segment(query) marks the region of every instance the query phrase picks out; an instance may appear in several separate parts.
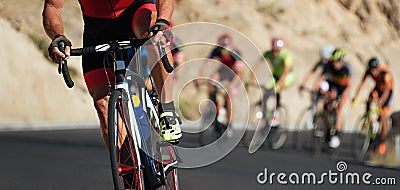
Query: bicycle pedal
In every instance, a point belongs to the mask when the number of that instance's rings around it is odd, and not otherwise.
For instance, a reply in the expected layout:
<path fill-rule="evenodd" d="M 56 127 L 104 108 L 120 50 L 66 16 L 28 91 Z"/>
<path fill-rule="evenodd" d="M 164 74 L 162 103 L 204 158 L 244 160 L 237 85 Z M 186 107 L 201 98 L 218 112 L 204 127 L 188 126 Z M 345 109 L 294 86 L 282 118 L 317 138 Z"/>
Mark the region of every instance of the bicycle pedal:
<path fill-rule="evenodd" d="M 316 137 L 323 137 L 324 136 L 324 132 L 320 131 L 315 131 L 314 134 Z"/>

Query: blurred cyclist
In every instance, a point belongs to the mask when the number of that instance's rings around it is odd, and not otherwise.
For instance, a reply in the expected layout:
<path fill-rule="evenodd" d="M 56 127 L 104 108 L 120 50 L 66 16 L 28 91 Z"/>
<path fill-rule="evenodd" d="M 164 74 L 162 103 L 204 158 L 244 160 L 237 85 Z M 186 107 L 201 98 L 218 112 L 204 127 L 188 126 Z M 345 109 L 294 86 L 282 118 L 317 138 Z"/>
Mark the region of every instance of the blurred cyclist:
<path fill-rule="evenodd" d="M 323 71 L 322 75 L 318 81 L 317 80 L 316 86 L 318 86 L 321 81 L 326 80 L 329 84 L 329 92 L 330 98 L 335 99 L 339 102 L 336 108 L 335 129 L 335 134 L 333 135 L 329 144 L 333 149 L 339 147 L 342 127 L 342 113 L 343 107 L 347 101 L 348 95 L 350 91 L 352 83 L 352 77 L 353 73 L 352 68 L 350 63 L 344 60 L 346 54 L 346 50 L 343 48 L 334 50 L 332 55 L 331 60 L 326 66 Z"/>
<path fill-rule="evenodd" d="M 335 49 L 334 47 L 330 45 L 325 45 L 327 46 L 323 46 L 320 50 L 320 59 L 313 67 L 305 76 L 299 88 L 299 92 L 303 92 L 302 91 L 310 78 L 313 76 L 311 75 L 317 74 L 317 70 L 320 69 L 321 72 L 321 74 L 324 68 L 331 59 L 332 54 Z"/>
<path fill-rule="evenodd" d="M 271 41 L 271 50 L 266 51 L 263 55 L 263 57 L 261 61 L 257 63 L 253 69 L 253 71 L 259 71 L 258 67 L 264 62 L 264 58 L 272 67 L 272 71 L 273 77 L 268 81 L 266 85 L 265 85 L 267 89 L 271 89 L 275 87 L 276 97 L 276 107 L 278 108 L 281 103 L 280 98 L 281 100 L 281 91 L 286 88 L 291 86 L 295 80 L 295 74 L 292 67 L 293 63 L 292 53 L 286 48 L 285 49 L 286 44 L 282 37 L 274 37 Z M 273 116 L 271 124 L 272 123 L 278 124 L 279 118 L 278 112 Z M 248 82 L 246 83 L 252 83 L 255 77 L 252 73 Z"/>
<path fill-rule="evenodd" d="M 376 93 L 378 94 L 378 106 L 383 109 L 380 118 L 382 129 L 379 148 L 378 150 L 379 154 L 384 154 L 386 151 L 386 146 L 385 142 L 388 131 L 388 126 L 387 119 L 389 115 L 392 97 L 393 89 L 394 83 L 393 85 L 393 80 L 392 76 L 389 71 L 385 66 L 381 64 L 378 58 L 371 58 L 368 63 L 368 68 L 365 73 L 360 84 L 357 88 L 356 93 L 352 101 L 354 102 L 362 88 L 365 82 L 367 77 L 371 77 L 375 82 L 375 87 L 371 92 L 368 99 L 366 109 L 366 113 L 369 111 L 370 105 L 373 99 L 373 94 Z"/>
<path fill-rule="evenodd" d="M 277 107 L 281 106 L 280 105 L 280 98 L 281 100 L 280 94 L 282 90 L 290 86 L 294 83 L 295 79 L 295 75 L 292 68 L 293 62 L 292 54 L 286 47 L 285 49 L 286 44 L 284 40 L 279 37 L 274 37 L 271 42 L 271 50 L 267 51 L 263 54 L 264 57 L 267 61 L 272 67 L 273 73 L 273 82 L 275 83 Z"/>
<path fill-rule="evenodd" d="M 242 76 L 244 63 L 242 61 L 240 57 L 240 53 L 238 49 L 232 45 L 232 37 L 228 34 L 223 34 L 218 37 L 217 42 L 218 46 L 214 48 L 211 52 L 208 57 L 209 59 L 205 62 L 200 71 L 200 76 L 205 76 L 206 70 L 210 68 L 210 64 L 214 62 L 210 59 L 216 60 L 223 64 L 211 75 L 211 79 L 216 81 L 221 82 L 226 80 L 230 82 L 228 89 L 230 93 L 229 94 L 232 95 L 236 94 L 237 86 L 239 83 Z M 227 111 L 227 119 L 229 123 L 231 120 L 232 110 L 231 99 L 227 92 L 225 95 L 225 107 Z M 212 85 L 209 90 L 209 96 L 214 93 L 216 89 Z"/>

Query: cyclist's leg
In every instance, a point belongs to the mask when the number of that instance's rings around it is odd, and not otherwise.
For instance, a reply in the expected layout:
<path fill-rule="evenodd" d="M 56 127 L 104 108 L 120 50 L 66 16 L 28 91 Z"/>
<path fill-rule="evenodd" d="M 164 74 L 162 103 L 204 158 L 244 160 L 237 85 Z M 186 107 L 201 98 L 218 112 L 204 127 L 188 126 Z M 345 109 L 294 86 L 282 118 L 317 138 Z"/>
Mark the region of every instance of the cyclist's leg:
<path fill-rule="evenodd" d="M 114 67 L 108 63 L 103 63 L 105 53 L 98 53 L 96 54 L 84 55 L 82 59 L 82 64 L 85 81 L 89 92 L 93 99 L 94 105 L 98 115 L 103 139 L 106 145 L 108 145 L 108 139 L 107 135 L 108 131 L 107 123 L 108 101 L 109 85 L 113 84 L 115 79 L 112 67 Z M 103 19 L 84 16 L 84 21 L 85 25 L 83 37 L 83 46 L 89 46 L 98 45 L 102 43 L 106 43 L 112 40 L 126 40 L 134 35 L 132 29 L 131 22 L 134 14 L 138 9 L 140 3 L 135 1 L 117 19 Z M 124 135 L 122 132 L 122 138 L 120 142 L 123 142 Z M 105 72 L 104 66 L 107 68 Z"/>
<path fill-rule="evenodd" d="M 225 94 L 225 106 L 227 113 L 227 120 L 229 125 L 232 122 L 231 118 L 232 120 L 232 103 L 229 95 L 227 94 Z"/>
<path fill-rule="evenodd" d="M 386 151 L 386 145 L 385 143 L 389 128 L 388 119 L 390 112 L 390 108 L 392 97 L 392 91 L 391 91 L 388 98 L 387 99 L 384 103 L 382 107 L 382 111 L 380 120 L 382 128 L 380 139 L 381 140 L 379 148 L 379 152 L 380 154 L 384 154 Z M 381 93 L 380 96 L 381 98 Z"/>
<path fill-rule="evenodd" d="M 284 80 L 284 84 L 282 88 L 278 87 L 276 89 L 276 104 L 278 108 L 281 104 L 281 91 L 293 85 L 295 81 L 295 73 L 292 71 L 286 75 L 286 76 Z M 274 76 L 274 81 L 279 81 L 280 79 L 280 77 Z"/>
<path fill-rule="evenodd" d="M 163 67 L 161 61 L 155 61 L 159 60 L 154 53 L 149 53 L 149 64 L 151 71 L 153 79 L 155 83 L 160 100 L 161 103 L 158 109 L 161 118 L 160 122 L 161 122 L 162 137 L 167 141 L 176 141 L 182 136 L 180 127 L 179 125 L 180 121 L 175 112 L 175 108 L 173 100 L 172 87 L 172 80 L 167 80 L 169 75 Z M 147 3 L 140 6 L 134 15 L 132 21 L 132 26 L 135 36 L 140 39 L 147 38 L 149 37 L 149 28 L 155 23 L 157 14 L 156 11 L 156 7 L 154 3 Z M 171 52 L 167 51 L 167 56 L 170 63 L 173 64 Z M 168 130 L 170 131 L 165 131 L 169 125 L 173 128 Z M 170 124 L 166 124 L 167 121 Z"/>

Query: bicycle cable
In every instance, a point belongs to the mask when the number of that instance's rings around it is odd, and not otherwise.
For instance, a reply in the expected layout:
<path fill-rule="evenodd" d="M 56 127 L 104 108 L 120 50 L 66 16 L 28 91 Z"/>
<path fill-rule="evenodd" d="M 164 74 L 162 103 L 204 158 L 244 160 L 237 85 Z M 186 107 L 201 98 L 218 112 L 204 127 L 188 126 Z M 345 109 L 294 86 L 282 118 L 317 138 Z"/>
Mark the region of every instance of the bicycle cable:
<path fill-rule="evenodd" d="M 112 11 L 114 15 L 114 19 L 117 19 L 117 16 L 114 8 L 111 2 L 111 0 L 108 0 L 108 2 Z"/>

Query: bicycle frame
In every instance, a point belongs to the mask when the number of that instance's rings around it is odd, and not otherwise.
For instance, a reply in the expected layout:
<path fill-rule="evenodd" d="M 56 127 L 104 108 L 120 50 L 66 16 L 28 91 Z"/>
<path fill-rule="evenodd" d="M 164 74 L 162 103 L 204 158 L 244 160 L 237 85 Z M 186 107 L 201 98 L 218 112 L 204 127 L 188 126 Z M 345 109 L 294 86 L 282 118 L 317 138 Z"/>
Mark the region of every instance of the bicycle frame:
<path fill-rule="evenodd" d="M 125 111 L 119 116 L 118 112 L 115 113 L 114 119 L 117 125 L 114 130 L 114 143 L 117 153 L 120 148 L 118 141 L 120 127 L 125 125 L 133 141 L 134 154 L 130 155 L 137 161 L 137 166 L 133 167 L 129 166 L 124 168 L 118 168 L 118 173 L 130 172 L 137 169 L 140 181 L 139 184 L 144 184 L 143 163 L 140 150 L 141 150 L 149 156 L 153 158 L 151 168 L 157 169 L 156 168 L 153 155 L 148 152 L 146 143 L 143 139 L 139 120 L 134 102 L 132 98 L 134 94 L 139 97 L 139 101 L 143 107 L 139 107 L 139 109 L 143 109 L 143 112 L 148 122 L 150 117 L 155 120 L 154 124 L 154 128 L 149 127 L 150 133 L 155 132 L 158 136 L 159 124 L 159 117 L 155 106 L 154 98 L 151 98 L 147 90 L 143 76 L 142 70 L 143 63 L 141 63 L 140 56 L 135 56 L 130 63 L 126 62 L 128 55 L 127 50 L 131 48 L 136 48 L 136 53 L 140 53 L 142 47 L 140 43 L 145 42 L 144 40 L 139 40 L 135 41 L 122 41 L 120 42 L 116 41 L 101 45 L 71 50 L 71 56 L 76 56 L 98 52 L 107 52 L 106 56 L 111 55 L 115 68 L 115 79 L 114 88 L 112 88 L 112 84 L 109 84 L 111 92 L 119 91 L 121 95 L 122 105 L 122 109 L 127 111 Z M 159 161 L 162 165 L 161 175 L 165 185 L 166 168 L 170 171 L 174 169 L 174 165 L 176 165 L 180 159 L 174 147 L 169 147 L 170 159 L 169 163 L 163 164 L 162 155 Z M 168 71 L 172 68 L 166 58 L 165 50 L 161 47 L 161 43 L 157 42 L 158 48 L 164 67 Z M 127 66 L 135 60 L 136 69 L 131 69 Z M 72 81 L 70 77 L 63 72 L 65 81 L 68 85 L 68 80 Z M 130 80 L 136 82 L 137 88 L 135 89 L 131 88 Z M 119 117 L 124 117 L 125 123 L 119 123 Z M 156 146 L 160 146 L 159 151 L 161 147 L 157 142 Z M 66 66 L 62 68 L 68 70 Z"/>

